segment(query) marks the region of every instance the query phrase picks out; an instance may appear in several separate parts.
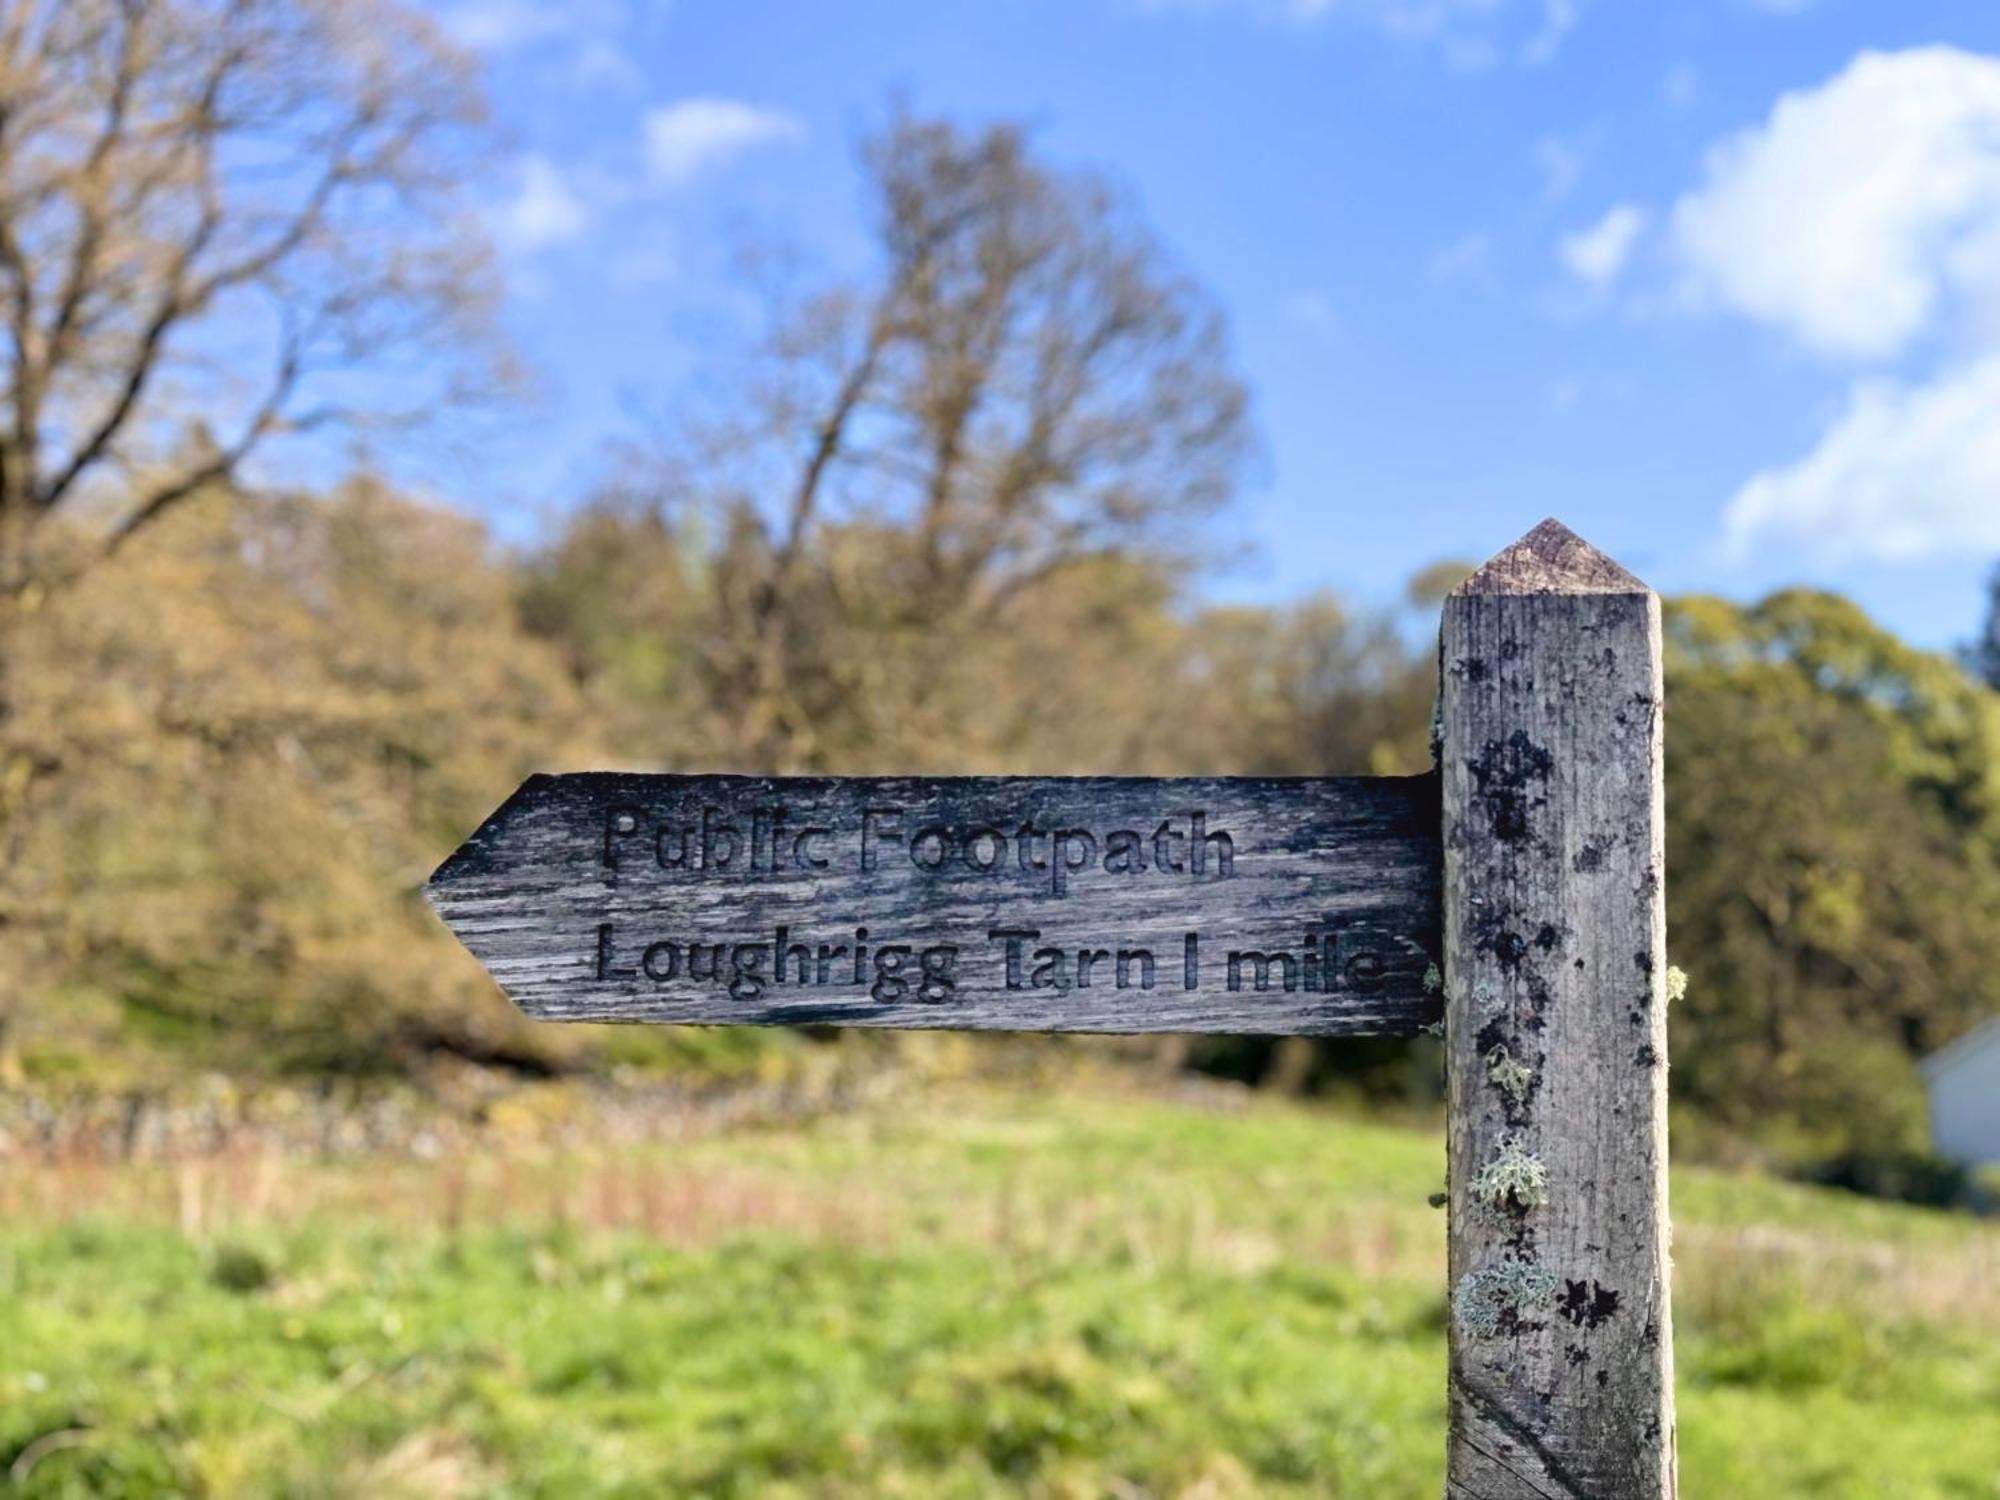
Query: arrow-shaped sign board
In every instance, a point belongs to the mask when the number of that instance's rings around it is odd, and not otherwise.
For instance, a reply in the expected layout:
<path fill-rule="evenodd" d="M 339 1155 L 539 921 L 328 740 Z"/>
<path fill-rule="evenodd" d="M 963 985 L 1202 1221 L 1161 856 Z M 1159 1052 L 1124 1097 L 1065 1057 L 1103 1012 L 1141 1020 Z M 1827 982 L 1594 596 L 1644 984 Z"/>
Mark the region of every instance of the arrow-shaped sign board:
<path fill-rule="evenodd" d="M 1436 777 L 1307 779 L 962 778 L 772 778 L 606 774 L 531 777 L 430 879 L 433 907 L 528 1015 L 543 1019 L 715 1024 L 833 1024 L 915 1028 L 1330 1035 L 1411 1033 L 1439 1018 L 1440 850 Z"/>

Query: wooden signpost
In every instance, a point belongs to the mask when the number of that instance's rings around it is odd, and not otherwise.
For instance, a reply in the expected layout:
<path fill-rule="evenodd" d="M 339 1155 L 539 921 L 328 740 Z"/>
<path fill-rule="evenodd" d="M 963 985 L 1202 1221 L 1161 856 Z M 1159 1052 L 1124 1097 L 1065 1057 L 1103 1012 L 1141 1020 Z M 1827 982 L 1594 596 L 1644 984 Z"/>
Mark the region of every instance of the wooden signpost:
<path fill-rule="evenodd" d="M 1448 1055 L 1450 1259 L 1449 1500 L 1669 1500 L 1675 1492 L 1666 1200 L 1665 985 L 1659 602 L 1641 582 L 1551 520 L 1483 567 L 1447 600 L 1442 631 L 1439 769 L 1414 779 L 777 778 L 596 774 L 532 778 L 438 869 L 427 890 L 438 912 L 529 1016 L 553 1020 L 1302 1035 L 1403 1034 L 1443 1024 Z"/>

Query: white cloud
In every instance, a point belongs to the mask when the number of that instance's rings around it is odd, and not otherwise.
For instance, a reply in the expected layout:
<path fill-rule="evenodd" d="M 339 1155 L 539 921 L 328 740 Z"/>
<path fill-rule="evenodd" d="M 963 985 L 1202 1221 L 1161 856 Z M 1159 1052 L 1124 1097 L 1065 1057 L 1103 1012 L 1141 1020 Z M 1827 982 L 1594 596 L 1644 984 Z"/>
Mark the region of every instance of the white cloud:
<path fill-rule="evenodd" d="M 579 40 L 575 47 L 569 72 L 579 88 L 605 85 L 636 93 L 644 88 L 644 76 L 627 49 L 610 39 L 585 37 Z"/>
<path fill-rule="evenodd" d="M 1595 288 L 1604 288 L 1617 278 L 1629 261 L 1647 221 L 1645 210 L 1628 203 L 1614 206 L 1594 224 L 1563 239 L 1559 245 L 1559 255 L 1570 273 Z"/>
<path fill-rule="evenodd" d="M 1578 141 L 1554 135 L 1542 138 L 1535 147 L 1535 160 L 1542 177 L 1544 200 L 1551 203 L 1561 202 L 1571 194 L 1581 178 L 1587 159 L 1587 149 Z"/>
<path fill-rule="evenodd" d="M 1899 354 L 1937 321 L 1948 292 L 1990 297 L 2000 281 L 2000 61 L 1944 46 L 1893 53 L 1862 53 L 1825 85 L 1781 96 L 1765 123 L 1725 141 L 1709 152 L 1703 184 L 1676 203 L 1671 238 L 1693 296 L 1781 328 L 1816 350 L 1840 356 L 1883 358 Z"/>
<path fill-rule="evenodd" d="M 1825 83 L 1781 96 L 1763 122 L 1710 148 L 1700 184 L 1674 204 L 1667 239 L 1691 304 L 1727 310 L 1780 331 L 1811 351 L 1874 366 L 1875 373 L 1851 385 L 1843 408 L 1804 455 L 1753 475 L 1733 496 L 1724 515 L 1727 538 L 1738 555 L 1762 539 L 1807 545 L 1829 555 L 1902 559 L 1954 549 L 2000 550 L 2000 59 L 1938 45 L 1892 53 L 1862 52 Z"/>
<path fill-rule="evenodd" d="M 588 225 L 588 212 L 561 169 L 545 157 L 535 153 L 522 159 L 518 187 L 513 197 L 498 211 L 495 231 L 503 246 L 518 253 L 529 253 L 577 238 Z"/>
<path fill-rule="evenodd" d="M 438 11 L 438 20 L 448 36 L 470 51 L 494 56 L 528 52 L 538 73 L 575 88 L 614 86 L 630 92 L 644 83 L 627 41 L 629 15 L 618 0 L 458 0 Z"/>
<path fill-rule="evenodd" d="M 1553 60 L 1563 41 L 1579 20 L 1578 0 L 1544 0 L 1542 25 L 1523 49 L 1523 60 L 1531 64 L 1541 64 Z"/>
<path fill-rule="evenodd" d="M 1444 31 L 1452 21 L 1464 15 L 1493 9 L 1494 0 L 1142 0 L 1145 8 L 1158 10 L 1177 9 L 1209 10 L 1231 8 L 1257 10 L 1301 25 L 1336 17 L 1363 20 L 1400 34 L 1430 36 Z"/>
<path fill-rule="evenodd" d="M 1510 52 L 1529 65 L 1550 61 L 1579 18 L 1582 0 L 1131 0 L 1137 9 L 1151 13 L 1241 11 L 1263 19 L 1301 26 L 1336 20 L 1366 25 L 1392 37 L 1438 44 L 1448 63 L 1470 72 L 1491 66 Z"/>
<path fill-rule="evenodd" d="M 1466 234 L 1435 252 L 1427 262 L 1426 271 L 1431 280 L 1442 283 L 1459 282 L 1487 285 L 1493 281 L 1493 243 L 1489 235 L 1479 230 Z"/>
<path fill-rule="evenodd" d="M 2000 355 L 1989 355 L 1921 387 L 1866 380 L 1851 392 L 1846 410 L 1808 454 L 1794 463 L 1758 474 L 1740 489 L 1726 511 L 1727 535 L 1739 554 L 1758 538 L 1775 537 L 1808 542 L 1829 555 L 1905 559 L 1952 549 L 2000 552 Z"/>
<path fill-rule="evenodd" d="M 804 125 L 792 114 L 729 99 L 699 96 L 649 111 L 643 122 L 644 156 L 653 181 L 664 186 L 678 186 L 705 170 L 758 145 L 803 139 Z"/>
<path fill-rule="evenodd" d="M 573 14 L 562 5 L 544 0 L 464 0 L 441 11 L 438 19 L 448 35 L 465 47 L 478 51 L 503 51 L 569 36 L 576 25 Z"/>

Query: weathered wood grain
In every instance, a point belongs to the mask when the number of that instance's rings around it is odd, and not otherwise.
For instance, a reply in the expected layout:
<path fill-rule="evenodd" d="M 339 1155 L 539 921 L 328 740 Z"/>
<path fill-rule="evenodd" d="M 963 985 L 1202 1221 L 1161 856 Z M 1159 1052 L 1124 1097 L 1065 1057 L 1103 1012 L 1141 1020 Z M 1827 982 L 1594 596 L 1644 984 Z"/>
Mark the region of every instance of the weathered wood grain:
<path fill-rule="evenodd" d="M 1640 581 L 1551 521 L 1475 574 L 1445 604 L 1441 700 L 1452 1293 L 1448 1497 L 1457 1500 L 1662 1500 L 1676 1492 L 1666 1211 L 1666 1062 L 1661 681 L 1659 601 Z"/>
<path fill-rule="evenodd" d="M 1436 779 L 790 778 L 605 774 L 532 778 L 434 874 L 427 891 L 434 907 L 526 1013 L 542 1019 L 1120 1032 L 1215 1032 L 1316 1035 L 1413 1032 L 1441 1016 L 1437 955 L 1441 905 Z"/>

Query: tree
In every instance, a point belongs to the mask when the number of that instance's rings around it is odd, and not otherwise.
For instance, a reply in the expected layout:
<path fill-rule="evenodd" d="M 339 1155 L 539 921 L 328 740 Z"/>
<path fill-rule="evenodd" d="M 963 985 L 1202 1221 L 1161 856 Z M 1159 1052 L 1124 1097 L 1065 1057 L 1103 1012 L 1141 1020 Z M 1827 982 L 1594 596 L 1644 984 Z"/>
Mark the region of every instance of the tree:
<path fill-rule="evenodd" d="M 1430 566 L 1411 580 L 1403 598 L 1408 614 L 1356 612 L 1327 594 L 1274 608 L 1227 607 L 1204 611 L 1192 624 L 1187 667 L 1211 709 L 1202 718 L 1213 739 L 1192 766 L 1226 766 L 1239 775 L 1417 774 L 1431 764 L 1430 737 L 1438 684 L 1433 622 L 1443 598 L 1471 569 L 1448 561 Z"/>
<path fill-rule="evenodd" d="M 1229 366 L 1221 320 L 1102 182 L 1038 164 L 1015 127 L 977 130 L 899 118 L 864 153 L 880 253 L 870 274 L 778 305 L 740 380 L 727 382 L 724 412 L 676 430 L 654 491 L 663 509 L 713 518 L 717 623 L 703 666 L 728 704 L 733 759 L 774 769 L 825 763 L 825 716 L 812 705 L 853 696 L 872 677 L 876 693 L 923 691 L 968 647 L 1065 576 L 1140 556 L 1159 562 L 1187 556 L 1185 528 L 1232 497 L 1248 448 L 1245 390 Z M 893 640 L 904 655 L 893 667 L 852 658 L 848 628 L 864 623 L 876 648 Z"/>
<path fill-rule="evenodd" d="M 121 546 L 205 485 L 228 480 L 271 437 L 383 412 L 347 375 L 442 335 L 458 334 L 476 303 L 478 251 L 454 205 L 481 110 L 467 71 L 418 17 L 386 0 L 10 0 L 0 14 L 0 595 L 14 599 L 44 582 L 58 550 L 66 574 Z M 397 368 L 412 411 L 435 396 L 417 370 Z M 51 523 L 88 516 L 88 527 L 52 528 Z"/>
<path fill-rule="evenodd" d="M 175 508 L 147 539 L 76 581 L 25 621 L 17 655 L 22 729 L 64 768 L 23 833 L 27 851 L 7 888 L 8 909 L 40 942 L 0 962 L 0 991 L 17 1007 L 22 1050 L 46 1062 L 89 1057 L 98 1077 L 146 1054 L 145 1038 L 172 1038 L 208 1064 L 343 1071 L 409 1066 L 441 1052 L 539 1067 L 592 1044 L 587 1036 L 523 1022 L 425 908 L 417 887 L 431 866 L 530 771 L 600 761 L 584 710 L 555 653 L 520 630 L 512 578 L 470 520 L 402 499 L 375 481 L 351 480 L 330 494 L 250 495 L 210 486 Z"/>
<path fill-rule="evenodd" d="M 1669 926 L 1674 957 L 1692 981 L 1674 1016 L 1675 1091 L 1680 1102 L 1735 1128 L 1790 1128 L 1802 1149 L 1921 1144 L 1921 1103 L 1912 1063 L 2000 1005 L 2000 700 L 1947 659 L 1906 647 L 1840 596 L 1793 589 L 1746 608 L 1707 598 L 1677 600 L 1668 611 Z"/>
<path fill-rule="evenodd" d="M 469 73 L 420 17 L 388 0 L 0 0 L 0 889 L 0 941 L 14 946 L 29 909 L 18 896 L 33 800 L 62 761 L 61 747 L 29 729 L 47 721 L 22 702 L 20 654 L 32 617 L 195 496 L 235 483 L 254 454 L 277 437 L 431 409 L 458 374 L 482 305 L 479 244 L 455 206 L 476 143 L 481 107 Z M 0 1072 L 7 1068 L 10 996 L 0 996 Z"/>
<path fill-rule="evenodd" d="M 1989 687 L 2000 691 L 2000 566 L 1996 566 L 1989 580 L 1987 612 L 1980 635 L 1964 649 L 1966 668 Z"/>

